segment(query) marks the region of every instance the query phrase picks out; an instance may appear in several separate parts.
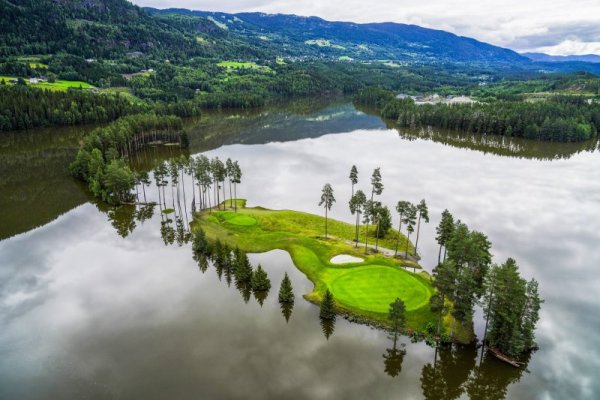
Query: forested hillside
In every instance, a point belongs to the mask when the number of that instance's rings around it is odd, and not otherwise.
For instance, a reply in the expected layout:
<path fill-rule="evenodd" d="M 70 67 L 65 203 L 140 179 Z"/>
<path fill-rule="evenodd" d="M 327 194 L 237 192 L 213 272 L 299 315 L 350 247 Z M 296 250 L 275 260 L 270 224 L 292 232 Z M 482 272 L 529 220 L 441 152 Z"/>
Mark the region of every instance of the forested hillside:
<path fill-rule="evenodd" d="M 366 87 L 378 86 L 403 94 L 471 95 L 480 98 L 490 97 L 524 101 L 524 94 L 545 92 L 594 96 L 600 95 L 597 77 L 592 74 L 549 74 L 565 63 L 537 64 L 512 51 L 442 31 L 395 23 L 365 24 L 326 21 L 320 18 L 256 13 L 230 14 L 175 9 L 161 10 L 140 8 L 125 0 L 0 0 L 0 131 L 56 125 L 107 122 L 124 115 L 152 111 L 160 115 L 194 116 L 203 109 L 261 107 L 267 103 L 293 97 L 353 94 Z M 600 69 L 600 64 L 588 64 Z"/>

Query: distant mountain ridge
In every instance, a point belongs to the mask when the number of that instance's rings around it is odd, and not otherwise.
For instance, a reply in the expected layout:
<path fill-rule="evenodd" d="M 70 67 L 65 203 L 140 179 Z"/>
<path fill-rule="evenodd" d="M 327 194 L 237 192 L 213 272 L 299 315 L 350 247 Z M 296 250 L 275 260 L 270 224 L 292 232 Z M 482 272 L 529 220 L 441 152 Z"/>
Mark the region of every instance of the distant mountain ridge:
<path fill-rule="evenodd" d="M 542 62 L 579 62 L 596 63 L 600 63 L 600 55 L 593 54 L 579 55 L 549 55 L 544 53 L 527 52 L 521 53 L 521 55 L 530 59 L 533 61 Z"/>
<path fill-rule="evenodd" d="M 337 57 L 361 60 L 387 60 L 411 62 L 434 63 L 447 62 L 489 64 L 505 64 L 509 63 L 526 64 L 531 63 L 528 59 L 511 50 L 495 46 L 469 38 L 460 36 L 444 31 L 425 28 L 418 26 L 390 22 L 361 24 L 350 22 L 331 22 L 318 17 L 309 17 L 281 14 L 268 14 L 256 12 L 232 14 L 219 12 L 195 11 L 180 9 L 163 9 L 145 8 L 152 14 L 166 15 L 175 14 L 207 18 L 225 31 L 244 35 L 248 38 L 261 41 L 267 46 L 275 44 L 288 56 L 301 56 Z"/>

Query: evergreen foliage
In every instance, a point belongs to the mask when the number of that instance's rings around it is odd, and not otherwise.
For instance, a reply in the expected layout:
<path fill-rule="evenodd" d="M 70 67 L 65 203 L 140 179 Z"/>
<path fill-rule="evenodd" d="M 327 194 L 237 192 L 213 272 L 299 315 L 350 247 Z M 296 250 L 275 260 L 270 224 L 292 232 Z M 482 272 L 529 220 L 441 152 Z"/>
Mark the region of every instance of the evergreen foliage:
<path fill-rule="evenodd" d="M 271 283 L 266 272 L 264 270 L 260 264 L 259 264 L 252 274 L 251 281 L 252 290 L 255 292 L 265 291 L 269 291 L 271 287 Z"/>
<path fill-rule="evenodd" d="M 533 279 L 528 282 L 521 278 L 516 262 L 510 258 L 503 264 L 492 268 L 486 281 L 487 289 L 485 301 L 486 305 L 484 312 L 489 321 L 489 328 L 485 337 L 490 347 L 496 348 L 506 355 L 517 357 L 525 351 L 529 350 L 535 346 L 534 339 L 534 330 L 539 317 L 540 306 L 542 302 L 538 293 L 538 283 Z"/>
<path fill-rule="evenodd" d="M 288 276 L 287 272 L 286 272 L 280 286 L 278 297 L 280 303 L 286 303 L 290 304 L 294 303 L 294 295 L 291 281 Z"/>
<path fill-rule="evenodd" d="M 394 302 L 390 304 L 390 308 L 388 314 L 388 319 L 391 325 L 391 333 L 396 334 L 400 334 L 404 328 L 406 322 L 406 318 L 405 314 L 406 310 L 404 302 L 400 298 L 396 298 Z"/>
<path fill-rule="evenodd" d="M 135 186 L 135 177 L 125 161 L 148 141 L 163 140 L 178 140 L 181 144 L 185 133 L 181 132 L 183 122 L 178 117 L 168 116 L 157 116 L 153 114 L 143 114 L 124 117 L 105 127 L 94 129 L 84 140 L 83 145 L 69 168 L 73 176 L 88 183 L 88 187 L 94 196 L 112 204 L 119 204 L 133 199 L 129 191 Z"/>
<path fill-rule="evenodd" d="M 334 298 L 331 292 L 327 289 L 323 297 L 320 307 L 320 318 L 326 320 L 335 320 L 336 316 L 335 311 L 335 307 Z"/>

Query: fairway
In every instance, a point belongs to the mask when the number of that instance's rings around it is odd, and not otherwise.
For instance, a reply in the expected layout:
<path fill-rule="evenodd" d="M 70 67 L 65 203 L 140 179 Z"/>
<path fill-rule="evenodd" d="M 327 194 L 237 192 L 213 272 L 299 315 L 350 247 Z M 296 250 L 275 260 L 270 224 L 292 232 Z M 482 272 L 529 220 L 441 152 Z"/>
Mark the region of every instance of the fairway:
<path fill-rule="evenodd" d="M 345 305 L 379 313 L 388 313 L 389 305 L 398 297 L 404 301 L 407 311 L 415 310 L 427 304 L 432 293 L 422 282 L 406 271 L 393 267 L 373 265 L 354 269 L 334 280 L 330 288 L 336 300 Z"/>

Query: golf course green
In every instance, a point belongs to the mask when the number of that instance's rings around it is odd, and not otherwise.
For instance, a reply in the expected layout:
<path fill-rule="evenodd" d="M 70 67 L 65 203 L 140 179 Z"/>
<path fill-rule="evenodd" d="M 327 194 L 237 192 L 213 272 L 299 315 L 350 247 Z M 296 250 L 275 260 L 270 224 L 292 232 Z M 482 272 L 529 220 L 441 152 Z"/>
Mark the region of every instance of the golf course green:
<path fill-rule="evenodd" d="M 333 294 L 338 312 L 382 326 L 389 324 L 387 317 L 390 305 L 396 298 L 402 298 L 406 307 L 406 329 L 423 332 L 428 322 L 437 325 L 437 316 L 430 311 L 429 300 L 435 291 L 431 284 L 429 274 L 419 270 L 420 266 L 410 258 L 396 257 L 389 250 L 376 252 L 370 248 L 365 252 L 365 226 L 359 226 L 359 246 L 354 243 L 355 225 L 328 219 L 328 238 L 324 237 L 325 219 L 321 216 L 289 210 L 269 210 L 261 207 L 247 208 L 244 200 L 237 200 L 237 212 L 231 208 L 231 203 L 228 199 L 219 210 L 207 210 L 196 213 L 193 225 L 195 229 L 202 228 L 210 241 L 219 240 L 223 243 L 249 253 L 258 253 L 279 249 L 287 251 L 298 269 L 303 272 L 314 285 L 313 292 L 303 295 L 307 300 L 319 304 L 327 288 Z M 384 238 L 379 239 L 380 248 L 395 249 L 397 239 L 402 250 L 407 244 L 407 239 L 391 228 Z M 340 255 L 357 257 L 358 262 L 332 263 L 330 259 Z M 469 333 L 455 331 L 456 339 L 469 341 Z M 446 316 L 443 321 L 444 328 L 449 328 L 452 322 L 451 317 Z M 374 229 L 372 226 L 368 236 L 369 244 L 374 244 Z M 409 253 L 414 251 L 412 244 L 408 243 Z M 407 270 L 416 268 L 417 273 Z"/>

